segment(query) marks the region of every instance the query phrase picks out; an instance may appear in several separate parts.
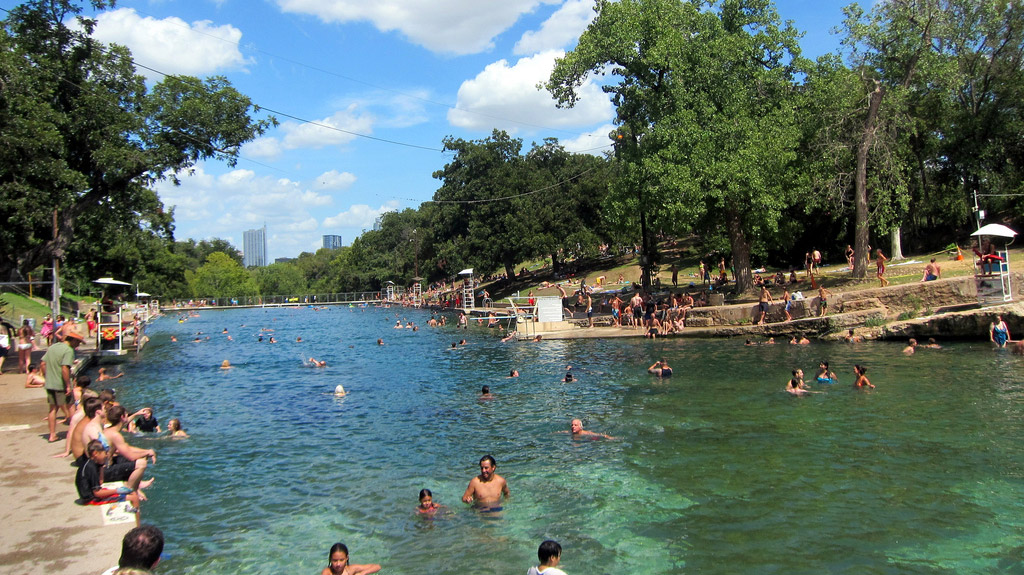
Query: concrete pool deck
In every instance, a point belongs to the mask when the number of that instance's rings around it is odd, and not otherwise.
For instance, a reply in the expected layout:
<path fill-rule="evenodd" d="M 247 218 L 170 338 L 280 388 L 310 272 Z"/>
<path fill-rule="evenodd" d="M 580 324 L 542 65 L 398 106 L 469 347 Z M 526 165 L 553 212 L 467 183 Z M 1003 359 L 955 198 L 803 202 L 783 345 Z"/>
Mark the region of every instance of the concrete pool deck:
<path fill-rule="evenodd" d="M 57 425 L 61 441 L 51 444 L 47 442 L 48 434 L 46 396 L 43 388 L 24 388 L 25 374 L 5 373 L 0 376 L 0 437 L 5 448 L 0 451 L 0 498 L 5 502 L 0 511 L 0 541 L 4 542 L 0 555 L 0 574 L 47 573 L 69 575 L 96 575 L 118 564 L 123 536 L 134 524 L 104 526 L 100 508 L 80 506 L 74 502 L 79 498 L 74 482 L 76 470 L 71 464 L 71 458 L 52 458 L 63 450 L 68 426 Z M 5 370 L 16 370 L 16 356 L 12 353 L 5 363 Z M 33 361 L 37 363 L 43 354 L 33 351 Z M 78 357 L 84 356 L 80 347 Z"/>

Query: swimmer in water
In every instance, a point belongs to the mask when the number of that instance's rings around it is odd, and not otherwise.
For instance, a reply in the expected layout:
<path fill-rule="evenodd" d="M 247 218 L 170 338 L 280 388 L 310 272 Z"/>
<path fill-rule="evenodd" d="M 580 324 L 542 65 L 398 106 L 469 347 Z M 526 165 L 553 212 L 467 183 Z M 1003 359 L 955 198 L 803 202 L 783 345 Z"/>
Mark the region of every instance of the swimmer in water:
<path fill-rule="evenodd" d="M 648 368 L 648 373 L 661 377 L 668 377 L 672 375 L 672 369 L 663 358 L 662 360 L 656 362 Z"/>
<path fill-rule="evenodd" d="M 480 399 L 492 399 L 495 397 L 491 394 L 489 386 L 483 385 L 481 391 Z"/>
<path fill-rule="evenodd" d="M 583 427 L 582 421 L 579 419 L 573 419 L 570 423 L 570 428 L 569 432 L 574 439 L 586 437 L 593 438 L 614 439 L 614 437 L 608 435 L 586 430 Z"/>
<path fill-rule="evenodd" d="M 314 358 L 310 357 L 308 360 L 310 366 L 315 367 L 326 367 L 328 362 L 324 361 L 319 361 Z"/>
<path fill-rule="evenodd" d="M 383 568 L 377 564 L 370 564 L 358 565 L 349 563 L 349 552 L 347 546 L 341 543 L 336 543 L 331 548 L 329 554 L 329 565 L 322 570 L 321 575 L 366 575 L 378 572 Z"/>
<path fill-rule="evenodd" d="M 444 506 L 433 502 L 432 497 L 432 492 L 428 489 L 422 489 L 419 493 L 419 504 L 416 509 L 417 513 L 422 514 L 432 515 L 443 508 Z"/>
<path fill-rule="evenodd" d="M 567 366 L 566 370 L 567 370 L 565 375 L 563 379 L 563 382 L 573 382 L 574 378 L 571 369 L 572 371 L 572 366 Z"/>
<path fill-rule="evenodd" d="M 902 351 L 903 354 L 908 355 L 913 355 L 918 344 L 915 338 L 908 339 L 908 345 Z"/>
<path fill-rule="evenodd" d="M 519 373 L 518 370 L 512 369 L 510 372 L 509 376 L 510 378 L 519 377 Z"/>
<path fill-rule="evenodd" d="M 168 429 L 171 438 L 188 438 L 189 436 L 182 427 L 180 420 L 176 418 L 174 418 L 168 421 Z"/>
<path fill-rule="evenodd" d="M 234 367 L 230 364 L 229 360 L 225 359 L 222 363 L 220 367 L 220 369 L 230 369 Z"/>
<path fill-rule="evenodd" d="M 866 387 L 874 389 L 875 387 L 866 377 L 866 367 L 859 365 L 854 365 L 854 371 L 857 377 L 854 385 L 857 388 Z"/>
<path fill-rule="evenodd" d="M 831 383 L 836 381 L 837 379 L 834 373 L 829 370 L 829 364 L 826 360 L 819 363 L 819 372 L 816 377 L 817 381 L 825 383 Z"/>
<path fill-rule="evenodd" d="M 337 397 L 343 397 L 347 394 L 345 390 L 341 384 L 338 384 L 335 389 L 334 394 Z"/>
<path fill-rule="evenodd" d="M 804 372 L 800 369 L 796 369 L 792 371 L 793 377 L 787 384 L 786 391 L 794 395 L 802 395 L 812 393 L 810 390 L 806 389 L 803 378 L 804 378 Z"/>
<path fill-rule="evenodd" d="M 527 575 L 565 575 L 567 574 L 556 566 L 560 564 L 560 557 L 562 550 L 560 544 L 552 540 L 546 540 L 539 546 L 538 553 L 539 565 L 531 567 L 528 571 Z"/>
<path fill-rule="evenodd" d="M 463 503 L 471 503 L 479 507 L 487 507 L 493 510 L 500 510 L 502 497 L 506 499 L 510 498 L 510 493 L 507 483 L 504 478 L 495 473 L 496 469 L 496 460 L 490 455 L 484 455 L 479 463 L 481 473 L 471 480 L 462 498 Z"/>

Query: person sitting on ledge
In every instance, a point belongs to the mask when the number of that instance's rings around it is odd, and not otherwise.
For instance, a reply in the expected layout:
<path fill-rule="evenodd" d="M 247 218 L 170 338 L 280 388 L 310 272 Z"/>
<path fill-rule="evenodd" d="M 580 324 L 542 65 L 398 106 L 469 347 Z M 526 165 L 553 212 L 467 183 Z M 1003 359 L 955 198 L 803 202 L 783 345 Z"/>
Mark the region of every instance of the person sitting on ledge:
<path fill-rule="evenodd" d="M 100 505 L 128 500 L 137 510 L 144 497 L 140 490 L 150 486 L 154 480 L 141 481 L 147 465 L 144 458 L 134 462 L 130 461 L 106 465 L 109 456 L 107 450 L 100 441 L 94 440 L 87 445 L 88 460 L 77 470 L 75 482 L 83 505 Z M 101 484 L 123 480 L 127 485 L 117 488 L 104 488 Z"/>

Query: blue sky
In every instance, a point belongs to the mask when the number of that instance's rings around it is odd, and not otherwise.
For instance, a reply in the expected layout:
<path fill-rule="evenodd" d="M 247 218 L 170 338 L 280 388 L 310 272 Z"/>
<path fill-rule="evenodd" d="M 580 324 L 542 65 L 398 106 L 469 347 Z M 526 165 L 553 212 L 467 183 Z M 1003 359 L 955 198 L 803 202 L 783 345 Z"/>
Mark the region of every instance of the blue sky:
<path fill-rule="evenodd" d="M 267 225 L 269 258 L 290 257 L 320 248 L 322 234 L 341 234 L 346 246 L 384 211 L 414 207 L 431 198 L 439 183 L 431 175 L 449 160 L 440 150 L 445 135 L 478 140 L 499 127 L 524 140 L 524 148 L 547 137 L 557 137 L 568 150 L 598 153 L 607 143 L 614 111 L 596 85 L 586 85 L 576 110 L 556 110 L 548 94 L 534 87 L 548 76 L 555 57 L 572 47 L 592 16 L 593 0 L 119 0 L 116 9 L 98 15 L 97 38 L 129 46 L 139 64 L 168 73 L 224 76 L 261 107 L 346 131 L 336 131 L 277 115 L 281 125 L 243 148 L 236 168 L 214 162 L 203 163 L 177 187 L 168 183 L 157 186 L 164 203 L 175 208 L 177 239 L 222 237 L 241 247 L 243 230 Z M 847 0 L 780 0 L 778 13 L 804 31 L 803 54 L 814 57 L 837 48 L 838 38 L 829 31 L 840 23 Z M 368 135 L 391 143 L 354 136 L 346 132 Z M 154 80 L 160 76 L 140 69 Z M 18 2 L 2 1 L 7 8 Z"/>

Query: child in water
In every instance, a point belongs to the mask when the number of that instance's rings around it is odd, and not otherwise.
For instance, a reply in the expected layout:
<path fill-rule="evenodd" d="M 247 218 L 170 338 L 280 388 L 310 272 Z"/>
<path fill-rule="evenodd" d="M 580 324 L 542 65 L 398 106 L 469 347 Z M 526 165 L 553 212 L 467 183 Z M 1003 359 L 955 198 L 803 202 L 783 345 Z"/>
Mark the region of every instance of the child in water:
<path fill-rule="evenodd" d="M 427 514 L 431 515 L 444 507 L 444 506 L 433 502 L 432 497 L 432 492 L 428 489 L 422 489 L 419 493 L 419 504 L 416 509 L 417 513 L 422 514 Z"/>
<path fill-rule="evenodd" d="M 329 554 L 329 563 L 328 567 L 324 568 L 320 575 L 363 575 L 375 573 L 381 570 L 381 566 L 376 564 L 357 565 L 348 563 L 349 552 L 347 547 L 341 543 L 336 543 L 331 548 Z"/>
<path fill-rule="evenodd" d="M 171 438 L 188 438 L 189 436 L 182 428 L 180 420 L 175 418 L 168 421 L 168 429 Z"/>

